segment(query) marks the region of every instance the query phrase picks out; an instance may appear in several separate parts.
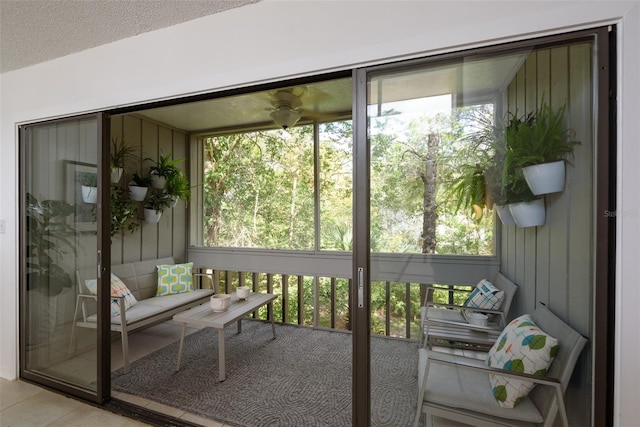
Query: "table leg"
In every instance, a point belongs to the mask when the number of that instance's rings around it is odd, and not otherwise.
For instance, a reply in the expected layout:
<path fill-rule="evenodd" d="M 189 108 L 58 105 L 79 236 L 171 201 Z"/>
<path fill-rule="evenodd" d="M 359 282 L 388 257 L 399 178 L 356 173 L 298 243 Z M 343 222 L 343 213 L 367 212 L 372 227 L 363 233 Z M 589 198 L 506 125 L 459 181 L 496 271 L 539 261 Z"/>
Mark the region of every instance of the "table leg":
<path fill-rule="evenodd" d="M 186 323 L 183 323 L 181 336 L 177 361 L 176 370 L 176 372 L 178 372 L 180 368 L 181 363 L 181 359 L 183 348 L 184 341 L 186 328 Z"/>
<path fill-rule="evenodd" d="M 242 319 L 239 319 L 237 322 L 237 333 L 241 333 L 242 331 Z"/>
<path fill-rule="evenodd" d="M 271 302 L 269 303 L 270 307 L 270 310 L 272 314 L 271 317 L 271 322 L 273 339 L 277 338 L 276 337 L 276 334 L 274 318 L 275 317 L 273 314 L 273 303 Z"/>
<path fill-rule="evenodd" d="M 219 379 L 221 382 L 226 380 L 225 371 L 225 332 L 223 327 L 222 329 L 218 329 L 218 335 L 219 357 Z"/>

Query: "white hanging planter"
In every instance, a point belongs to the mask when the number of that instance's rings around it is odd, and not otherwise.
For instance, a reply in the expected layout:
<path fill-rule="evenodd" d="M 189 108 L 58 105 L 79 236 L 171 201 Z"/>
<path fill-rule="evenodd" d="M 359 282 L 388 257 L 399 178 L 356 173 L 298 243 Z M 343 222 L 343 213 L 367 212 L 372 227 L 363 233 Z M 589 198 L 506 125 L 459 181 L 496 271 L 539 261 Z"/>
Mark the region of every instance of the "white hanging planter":
<path fill-rule="evenodd" d="M 509 209 L 516 224 L 520 227 L 526 227 L 539 226 L 545 224 L 545 207 L 544 198 L 536 199 L 530 202 L 521 202 L 509 204 Z"/>
<path fill-rule="evenodd" d="M 160 189 L 164 189 L 166 184 L 166 177 L 157 175 L 158 174 L 153 173 L 150 175 L 153 188 Z"/>
<path fill-rule="evenodd" d="M 170 206 L 171 208 L 175 208 L 179 200 L 179 198 L 175 196 L 169 196 L 171 197 L 171 201 Z"/>
<path fill-rule="evenodd" d="M 130 197 L 132 200 L 137 201 L 142 201 L 144 200 L 147 193 L 147 187 L 143 187 L 132 185 L 129 186 Z"/>
<path fill-rule="evenodd" d="M 85 203 L 95 204 L 97 203 L 98 195 L 98 191 L 97 187 L 86 186 L 82 185 L 81 189 L 82 193 L 82 198 Z"/>
<path fill-rule="evenodd" d="M 500 219 L 504 225 L 514 225 L 515 223 L 513 216 L 512 216 L 508 205 L 495 205 L 496 211 Z"/>
<path fill-rule="evenodd" d="M 146 222 L 151 223 L 158 223 L 161 217 L 162 213 L 162 211 L 157 211 L 154 209 L 144 208 L 144 218 Z"/>
<path fill-rule="evenodd" d="M 112 168 L 111 171 L 110 177 L 111 183 L 116 184 L 119 182 L 122 176 L 123 172 L 123 168 Z"/>
<path fill-rule="evenodd" d="M 524 167 L 522 170 L 524 177 L 529 187 L 534 195 L 541 195 L 563 191 L 565 184 L 565 164 L 564 160 L 554 162 L 546 163 Z"/>

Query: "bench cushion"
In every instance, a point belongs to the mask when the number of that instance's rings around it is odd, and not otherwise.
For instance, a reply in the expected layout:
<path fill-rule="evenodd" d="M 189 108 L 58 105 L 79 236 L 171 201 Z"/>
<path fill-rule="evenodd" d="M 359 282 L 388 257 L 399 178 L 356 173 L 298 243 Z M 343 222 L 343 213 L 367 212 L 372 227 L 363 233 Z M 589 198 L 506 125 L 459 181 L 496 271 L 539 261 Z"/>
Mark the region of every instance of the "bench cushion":
<path fill-rule="evenodd" d="M 154 297 L 139 301 L 137 304 L 126 311 L 127 324 L 130 325 L 142 320 L 164 313 L 168 311 L 199 300 L 213 294 L 213 290 L 209 289 L 198 289 L 191 292 L 179 294 L 175 294 L 161 297 Z M 115 316 L 111 318 L 111 324 L 122 324 L 121 316 Z M 95 314 L 88 317 L 87 320 L 95 322 L 97 318 Z"/>

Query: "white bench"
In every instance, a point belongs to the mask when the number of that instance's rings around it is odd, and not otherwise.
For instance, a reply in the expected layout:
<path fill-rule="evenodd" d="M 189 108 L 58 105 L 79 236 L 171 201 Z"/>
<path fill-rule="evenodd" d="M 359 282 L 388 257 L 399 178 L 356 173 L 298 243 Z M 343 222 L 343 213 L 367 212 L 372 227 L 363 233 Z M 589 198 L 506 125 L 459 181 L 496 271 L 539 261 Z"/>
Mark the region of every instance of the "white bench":
<path fill-rule="evenodd" d="M 148 260 L 111 266 L 111 272 L 124 282 L 138 302 L 127 310 L 121 310 L 121 315 L 111 317 L 110 329 L 121 334 L 124 368 L 127 373 L 129 368 L 128 334 L 132 332 L 161 322 L 170 319 L 176 314 L 207 301 L 214 292 L 213 277 L 207 274 L 193 273 L 195 291 L 183 293 L 156 297 L 157 285 L 157 265 L 176 264 L 172 256 L 167 258 Z M 85 281 L 96 278 L 96 268 L 77 269 L 76 276 L 78 290 L 69 351 L 70 356 L 75 353 L 77 327 L 90 328 L 96 329 L 97 317 L 95 306 L 97 296 L 89 293 L 85 285 Z M 197 285 L 202 282 L 195 277 L 208 277 L 210 282 L 210 288 L 204 290 Z M 123 297 L 117 298 L 120 308 L 124 307 Z"/>

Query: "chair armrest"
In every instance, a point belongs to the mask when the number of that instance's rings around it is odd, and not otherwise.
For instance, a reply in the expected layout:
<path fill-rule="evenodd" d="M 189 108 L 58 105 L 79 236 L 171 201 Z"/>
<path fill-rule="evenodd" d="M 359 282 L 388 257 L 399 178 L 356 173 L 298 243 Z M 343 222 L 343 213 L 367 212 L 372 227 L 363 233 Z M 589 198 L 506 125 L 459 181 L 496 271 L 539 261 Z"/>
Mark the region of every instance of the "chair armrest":
<path fill-rule="evenodd" d="M 437 287 L 430 285 L 425 288 L 428 290 L 438 291 L 453 292 L 458 292 L 469 293 L 473 292 L 473 289 L 469 290 L 465 289 L 459 289 L 449 288 Z"/>
<path fill-rule="evenodd" d="M 209 279 L 211 288 L 212 289 L 214 290 L 214 293 L 217 293 L 214 286 L 214 281 L 213 276 L 212 274 L 202 273 L 192 273 L 192 276 L 203 277 L 205 277 Z M 199 288 L 202 289 L 202 287 Z"/>

